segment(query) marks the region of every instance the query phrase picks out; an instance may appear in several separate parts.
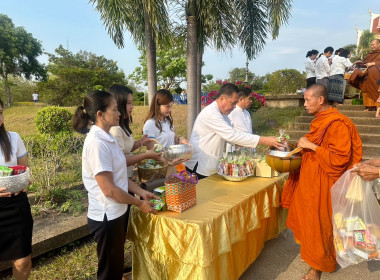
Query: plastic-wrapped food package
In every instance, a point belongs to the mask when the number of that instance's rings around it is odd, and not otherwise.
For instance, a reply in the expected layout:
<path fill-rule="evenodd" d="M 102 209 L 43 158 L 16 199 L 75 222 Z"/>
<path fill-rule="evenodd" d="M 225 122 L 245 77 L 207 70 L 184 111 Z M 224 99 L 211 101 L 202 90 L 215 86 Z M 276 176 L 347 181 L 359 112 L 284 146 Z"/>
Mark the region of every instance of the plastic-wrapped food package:
<path fill-rule="evenodd" d="M 345 172 L 339 180 L 335 183 L 331 189 L 331 200 L 333 212 L 333 224 L 334 242 L 337 261 L 342 268 L 362 262 L 374 259 L 380 260 L 380 206 L 375 195 L 374 191 L 379 184 L 378 180 L 371 181 L 367 182 L 351 170 Z"/>

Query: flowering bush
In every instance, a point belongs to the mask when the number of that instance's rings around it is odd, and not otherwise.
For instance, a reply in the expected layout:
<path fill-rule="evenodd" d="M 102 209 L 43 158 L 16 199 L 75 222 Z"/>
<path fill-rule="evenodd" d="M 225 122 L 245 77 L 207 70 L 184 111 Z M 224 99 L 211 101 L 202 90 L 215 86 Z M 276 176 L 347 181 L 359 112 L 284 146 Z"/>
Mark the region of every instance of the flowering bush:
<path fill-rule="evenodd" d="M 252 112 L 254 112 L 266 104 L 266 100 L 264 96 L 255 92 L 251 92 L 252 100 L 252 104 L 250 108 L 248 110 Z M 215 100 L 218 93 L 218 91 L 214 90 L 210 90 L 212 91 L 203 94 L 202 97 L 202 106 L 206 106 L 210 104 Z M 236 81 L 234 85 L 237 85 L 239 89 L 245 87 L 251 89 L 252 85 L 245 83 L 242 81 Z M 225 84 L 230 83 L 229 81 L 225 80 L 226 81 L 218 80 L 216 82 L 220 87 Z"/>

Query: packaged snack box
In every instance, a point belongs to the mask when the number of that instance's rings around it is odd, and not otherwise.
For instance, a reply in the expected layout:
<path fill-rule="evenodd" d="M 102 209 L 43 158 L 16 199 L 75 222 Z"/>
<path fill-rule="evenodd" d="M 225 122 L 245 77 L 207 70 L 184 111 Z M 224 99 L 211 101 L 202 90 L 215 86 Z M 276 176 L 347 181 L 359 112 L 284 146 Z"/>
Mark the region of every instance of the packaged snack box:
<path fill-rule="evenodd" d="M 158 197 L 159 197 L 159 199 L 155 199 L 150 202 L 152 202 L 156 205 L 153 206 L 153 208 L 159 211 L 165 211 L 167 210 L 166 201 L 166 191 L 164 186 L 162 186 L 154 189 L 153 193 Z"/>

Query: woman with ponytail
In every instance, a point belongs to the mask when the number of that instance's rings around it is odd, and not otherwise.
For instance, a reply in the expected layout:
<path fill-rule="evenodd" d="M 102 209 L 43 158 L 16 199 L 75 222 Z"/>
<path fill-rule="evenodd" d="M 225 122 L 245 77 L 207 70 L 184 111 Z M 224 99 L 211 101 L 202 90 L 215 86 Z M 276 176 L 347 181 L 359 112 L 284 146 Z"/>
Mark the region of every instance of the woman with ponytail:
<path fill-rule="evenodd" d="M 318 51 L 313 49 L 313 50 L 308 51 L 306 55 L 305 70 L 306 68 L 307 78 L 306 80 L 307 84 L 307 88 L 316 83 L 316 79 L 315 68 L 316 58 L 318 54 Z"/>
<path fill-rule="evenodd" d="M 137 206 L 145 213 L 158 213 L 152 207 L 151 199 L 158 198 L 152 194 L 142 189 L 128 178 L 126 158 L 119 148 L 115 138 L 110 133 L 111 127 L 119 124 L 120 115 L 115 98 L 110 93 L 103 91 L 95 91 L 88 94 L 84 100 L 84 105 L 77 107 L 72 124 L 75 131 L 82 133 L 88 131 L 84 144 L 82 156 L 82 175 L 83 183 L 88 193 L 88 224 L 90 232 L 97 243 L 98 266 L 97 279 L 122 279 L 124 260 L 124 246 L 126 229 L 126 215 L 128 204 Z M 130 195 L 128 190 L 140 196 L 143 200 L 138 199 Z"/>
<path fill-rule="evenodd" d="M 31 269 L 32 234 L 33 226 L 33 219 L 31 213 L 30 205 L 25 191 L 18 193 L 13 193 L 7 192 L 0 184 L 0 262 L 9 260 L 13 261 L 13 276 L 15 280 L 28 279 Z M 19 165 L 28 166 L 28 162 L 27 151 L 21 138 L 16 132 L 9 132 L 5 129 L 3 112 L 4 104 L 0 99 L 0 165 L 5 166 L 14 166 Z"/>
<path fill-rule="evenodd" d="M 127 158 L 128 172 L 128 176 L 131 178 L 133 174 L 133 168 L 134 164 L 138 163 L 145 159 L 153 159 L 157 161 L 164 160 L 161 157 L 161 153 L 156 153 L 153 148 L 143 153 L 132 155 L 132 152 L 145 145 L 151 141 L 146 135 L 142 135 L 144 136 L 135 142 L 134 140 L 130 126 L 132 122 L 133 100 L 132 90 L 125 86 L 121 85 L 113 84 L 108 90 L 116 100 L 118 106 L 118 110 L 121 114 L 118 126 L 111 127 L 110 132 L 116 139 L 120 149 Z"/>

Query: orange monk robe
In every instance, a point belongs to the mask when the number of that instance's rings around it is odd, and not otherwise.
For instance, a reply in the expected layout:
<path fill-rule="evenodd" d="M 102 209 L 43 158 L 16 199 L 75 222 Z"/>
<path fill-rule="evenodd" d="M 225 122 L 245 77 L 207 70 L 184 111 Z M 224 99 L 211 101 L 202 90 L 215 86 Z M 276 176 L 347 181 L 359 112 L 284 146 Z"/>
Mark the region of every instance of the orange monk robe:
<path fill-rule="evenodd" d="M 357 129 L 350 119 L 338 112 L 338 110 L 330 107 L 327 111 L 318 113 L 310 125 L 310 132 L 306 136 L 311 142 L 319 146 L 315 151 L 303 150 L 302 164 L 299 172 L 291 173 L 282 193 L 282 206 L 289 209 L 287 225 L 293 231 L 295 239 L 301 242 L 301 258 L 312 267 L 320 271 L 331 272 L 336 269 L 336 262 L 333 241 L 331 196 L 330 189 L 343 173 L 361 160 L 362 156 L 362 149 L 360 137 Z"/>
<path fill-rule="evenodd" d="M 379 106 L 379 103 L 376 102 L 379 97 L 377 81 L 380 79 L 380 50 L 376 50 L 368 53 L 365 60 L 364 59 L 363 64 L 375 62 L 375 65 L 368 68 L 364 74 L 360 69 L 355 69 L 348 82 L 350 85 L 361 90 L 363 94 L 364 104 L 366 106 Z"/>

